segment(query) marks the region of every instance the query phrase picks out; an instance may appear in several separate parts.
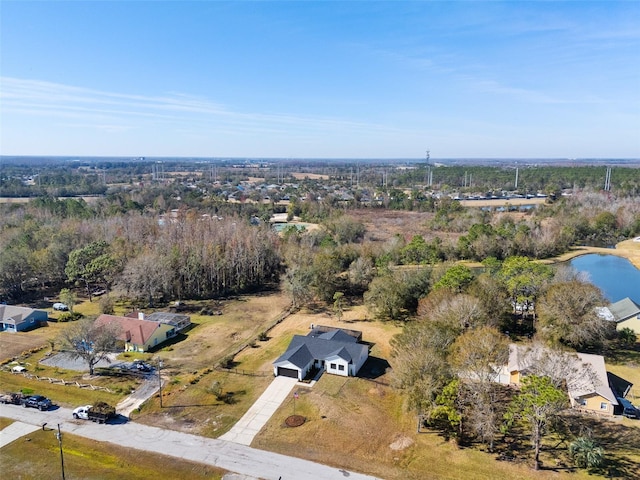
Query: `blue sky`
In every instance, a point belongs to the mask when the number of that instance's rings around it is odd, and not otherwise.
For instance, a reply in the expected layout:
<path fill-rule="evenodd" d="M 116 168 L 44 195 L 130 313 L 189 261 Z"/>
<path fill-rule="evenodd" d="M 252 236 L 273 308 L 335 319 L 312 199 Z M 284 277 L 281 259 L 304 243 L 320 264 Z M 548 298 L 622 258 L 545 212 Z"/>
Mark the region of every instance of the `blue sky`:
<path fill-rule="evenodd" d="M 66 1 L 0 0 L 0 153 L 4 155 L 61 155 L 348 158 L 423 158 L 428 149 L 432 158 L 545 158 L 640 158 L 640 2 L 538 2 L 272 1 Z"/>

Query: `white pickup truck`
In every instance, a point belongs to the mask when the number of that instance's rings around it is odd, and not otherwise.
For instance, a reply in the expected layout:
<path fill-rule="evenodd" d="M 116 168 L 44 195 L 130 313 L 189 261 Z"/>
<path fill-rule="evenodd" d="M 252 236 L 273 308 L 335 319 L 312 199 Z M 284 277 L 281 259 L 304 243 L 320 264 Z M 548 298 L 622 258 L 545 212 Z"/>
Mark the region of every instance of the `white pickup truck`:
<path fill-rule="evenodd" d="M 100 402 L 94 406 L 90 405 L 80 406 L 73 410 L 73 418 L 78 419 L 89 420 L 100 423 L 104 423 L 112 417 L 115 416 L 115 409 L 104 402 Z"/>

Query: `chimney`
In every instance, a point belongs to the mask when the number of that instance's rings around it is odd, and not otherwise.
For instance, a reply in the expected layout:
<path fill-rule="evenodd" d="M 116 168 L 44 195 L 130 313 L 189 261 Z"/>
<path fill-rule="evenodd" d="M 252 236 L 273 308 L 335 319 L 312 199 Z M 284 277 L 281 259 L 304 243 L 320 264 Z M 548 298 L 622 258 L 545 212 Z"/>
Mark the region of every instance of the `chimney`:
<path fill-rule="evenodd" d="M 145 320 L 145 317 L 144 312 L 140 311 L 138 313 L 138 319 L 141 320 Z"/>

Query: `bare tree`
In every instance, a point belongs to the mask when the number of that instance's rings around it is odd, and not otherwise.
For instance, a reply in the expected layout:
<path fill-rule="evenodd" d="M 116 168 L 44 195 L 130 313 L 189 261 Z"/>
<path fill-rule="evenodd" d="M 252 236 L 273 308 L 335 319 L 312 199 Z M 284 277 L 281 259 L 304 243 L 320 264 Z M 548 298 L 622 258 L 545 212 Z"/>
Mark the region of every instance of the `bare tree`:
<path fill-rule="evenodd" d="M 610 323 L 600 317 L 597 308 L 607 304 L 600 290 L 592 284 L 575 280 L 550 285 L 539 300 L 538 307 L 539 318 L 538 335 L 542 338 L 552 343 L 560 343 L 577 348 L 601 343 L 606 337 L 611 327 Z"/>
<path fill-rule="evenodd" d="M 509 352 L 508 339 L 493 327 L 484 326 L 472 330 L 468 330 L 458 337 L 450 349 L 450 361 L 453 371 L 457 374 L 464 386 L 459 392 L 464 397 L 460 403 L 465 405 L 464 412 L 465 422 L 468 427 L 485 442 L 489 443 L 489 450 L 493 449 L 494 439 L 499 430 L 501 418 L 500 403 L 498 399 L 499 387 L 496 382 L 501 366 L 508 362 Z"/>
<path fill-rule="evenodd" d="M 599 386 L 600 381 L 591 365 L 582 362 L 576 353 L 570 352 L 564 352 L 547 347 L 537 341 L 527 346 L 520 346 L 519 357 L 519 366 L 521 370 L 535 375 L 548 377 L 556 388 L 565 388 L 569 391 L 583 391 Z"/>
<path fill-rule="evenodd" d="M 468 294 L 452 294 L 451 290 L 445 289 L 447 293 L 445 295 L 433 293 L 438 300 L 437 302 L 433 302 L 428 308 L 424 303 L 418 313 L 423 313 L 424 317 L 431 321 L 444 322 L 451 324 L 461 331 L 468 328 L 478 327 L 487 324 L 489 320 L 485 311 L 478 299 Z"/>
<path fill-rule="evenodd" d="M 88 366 L 90 375 L 94 375 L 94 368 L 97 363 L 104 359 L 108 359 L 106 355 L 116 349 L 119 330 L 116 326 L 111 324 L 103 325 L 97 325 L 93 319 L 85 319 L 72 324 L 61 334 L 61 342 L 64 348 L 70 352 L 74 357 L 82 359 Z"/>

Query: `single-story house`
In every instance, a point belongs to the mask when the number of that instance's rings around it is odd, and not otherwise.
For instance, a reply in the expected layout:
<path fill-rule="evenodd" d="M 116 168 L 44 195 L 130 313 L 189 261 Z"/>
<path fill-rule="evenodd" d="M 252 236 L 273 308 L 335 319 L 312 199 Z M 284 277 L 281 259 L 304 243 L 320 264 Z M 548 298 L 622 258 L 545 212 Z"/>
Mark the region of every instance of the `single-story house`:
<path fill-rule="evenodd" d="M 27 307 L 14 306 L 10 305 L 0 305 L 0 331 L 18 332 L 40 327 L 42 323 L 47 322 L 48 318 L 48 313 L 43 310 L 39 310 Z"/>
<path fill-rule="evenodd" d="M 578 353 L 579 359 L 586 365 L 590 366 L 591 370 L 594 374 L 591 379 L 580 386 L 569 391 L 570 399 L 572 407 L 585 411 L 594 412 L 605 415 L 612 416 L 618 411 L 619 403 L 609 383 L 604 357 L 598 355 Z"/>
<path fill-rule="evenodd" d="M 640 305 L 628 297 L 627 297 L 619 301 L 611 304 L 608 307 L 604 307 L 599 310 L 599 314 L 606 320 L 616 322 L 616 329 L 619 331 L 625 328 L 629 328 L 639 335 L 640 335 Z"/>
<path fill-rule="evenodd" d="M 509 363 L 500 370 L 497 381 L 504 384 L 515 386 L 520 386 L 522 378 L 528 374 L 546 375 L 555 380 L 557 384 L 562 384 L 566 386 L 571 406 L 576 409 L 609 416 L 617 415 L 620 409 L 618 399 L 624 397 L 630 390 L 631 384 L 625 380 L 607 372 L 604 357 L 597 355 L 578 353 L 574 354 L 570 353 L 553 352 L 541 346 L 511 345 L 509 347 Z"/>
<path fill-rule="evenodd" d="M 305 378 L 309 371 L 315 368 L 333 374 L 344 376 L 355 376 L 368 358 L 369 346 L 360 342 L 361 332 L 329 327 L 317 326 L 306 336 L 298 335 L 294 336 L 285 352 L 273 363 L 275 376 L 287 376 L 301 380 Z"/>
<path fill-rule="evenodd" d="M 136 318 L 140 320 L 154 321 L 173 326 L 177 333 L 191 325 L 191 319 L 189 315 L 170 312 L 154 312 L 150 314 L 146 314 L 140 311 L 134 311 L 126 315 L 128 318 Z"/>
<path fill-rule="evenodd" d="M 124 342 L 124 351 L 131 351 L 144 352 L 168 340 L 176 335 L 176 330 L 173 326 L 159 322 L 119 316 L 102 314 L 96 320 L 96 325 L 117 325 L 119 332 L 118 340 Z"/>

